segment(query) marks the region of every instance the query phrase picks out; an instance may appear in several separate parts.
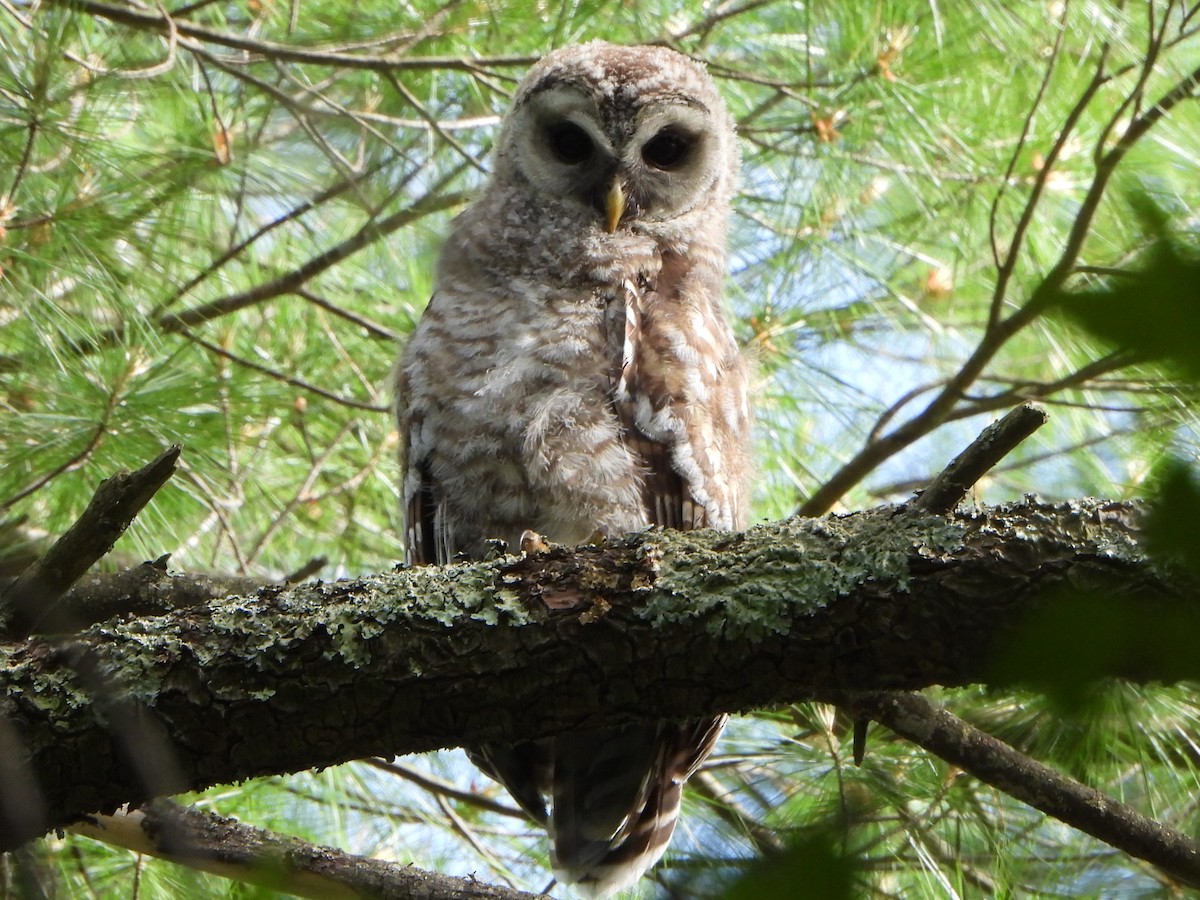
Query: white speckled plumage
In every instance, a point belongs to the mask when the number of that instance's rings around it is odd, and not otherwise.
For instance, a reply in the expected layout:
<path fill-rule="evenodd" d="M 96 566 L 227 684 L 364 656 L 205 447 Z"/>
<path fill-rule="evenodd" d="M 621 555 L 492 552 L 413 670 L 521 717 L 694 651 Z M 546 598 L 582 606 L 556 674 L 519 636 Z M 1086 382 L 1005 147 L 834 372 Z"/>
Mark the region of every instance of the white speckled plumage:
<path fill-rule="evenodd" d="M 491 539 L 505 540 L 513 550 L 527 528 L 560 543 L 579 543 L 598 531 L 617 534 L 649 526 L 737 528 L 746 525 L 749 419 L 745 366 L 720 305 L 728 211 L 739 167 L 734 126 L 704 68 L 670 50 L 591 43 L 556 51 L 534 66 L 520 85 L 499 136 L 493 177 L 479 198 L 456 220 L 439 259 L 435 294 L 402 356 L 396 377 L 403 451 L 407 549 L 412 563 L 444 562 L 461 553 L 478 559 Z M 662 854 L 678 816 L 681 786 L 716 741 L 722 718 L 682 723 L 662 723 L 475 751 L 474 757 L 551 829 L 556 873 L 588 896 L 604 896 L 637 879 Z M 623 202 L 612 201 L 615 181 Z"/>

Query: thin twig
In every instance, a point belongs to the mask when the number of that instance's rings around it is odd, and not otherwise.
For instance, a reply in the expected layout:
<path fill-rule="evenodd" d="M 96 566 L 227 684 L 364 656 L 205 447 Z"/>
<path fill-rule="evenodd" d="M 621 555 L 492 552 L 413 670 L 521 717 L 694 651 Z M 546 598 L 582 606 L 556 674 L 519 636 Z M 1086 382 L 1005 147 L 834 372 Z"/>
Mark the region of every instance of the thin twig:
<path fill-rule="evenodd" d="M 361 182 L 376 174 L 395 161 L 395 157 L 389 157 L 349 178 L 342 179 L 258 228 L 244 239 L 231 246 L 212 261 L 207 267 L 184 283 L 165 300 L 156 306 L 150 314 L 151 319 L 163 313 L 179 299 L 215 273 L 227 263 L 238 256 L 250 246 L 277 228 L 300 218 L 322 204 L 357 186 Z"/>
<path fill-rule="evenodd" d="M 320 387 L 232 353 L 217 345 L 198 336 L 188 329 L 177 329 L 182 336 L 206 350 L 219 356 L 237 365 L 267 376 L 277 381 L 313 394 L 341 406 L 375 413 L 388 412 L 389 406 L 344 397 Z"/>
<path fill-rule="evenodd" d="M 1013 333 L 1012 322 L 1019 321 L 1020 310 L 1009 318 L 1007 330 L 1001 317 L 1011 280 L 1015 274 L 1026 234 L 1031 226 L 1050 176 L 1072 133 L 1095 96 L 1108 81 L 1104 73 L 1104 56 L 1097 62 L 1097 71 L 1063 121 L 1055 140 L 1046 154 L 1043 164 L 1034 177 L 1030 192 L 1010 238 L 1008 252 L 1003 261 L 997 268 L 997 276 L 992 295 L 986 334 L 996 334 L 997 345 Z M 1069 259 L 1070 265 L 1074 264 L 1080 247 L 1076 246 L 1073 251 L 1064 251 L 1052 274 L 1060 270 L 1063 261 Z M 1098 182 L 1102 193 L 1105 181 L 1098 170 L 1093 180 L 1093 189 Z M 1090 227 L 1091 215 L 1086 217 L 1086 225 Z M 1076 219 L 1076 225 L 1083 219 L 1082 213 Z M 1032 320 L 1033 315 L 1028 315 L 1026 320 Z M 1031 301 L 1026 307 L 1033 307 Z"/>
<path fill-rule="evenodd" d="M 407 104 L 411 106 L 417 113 L 444 142 L 450 146 L 469 164 L 485 175 L 488 174 L 488 169 L 480 162 L 478 158 L 463 146 L 460 142 L 447 132 L 442 129 L 438 120 L 396 76 L 392 71 L 382 73 L 385 79 Z"/>
<path fill-rule="evenodd" d="M 69 458 L 48 471 L 40 474 L 35 480 L 8 497 L 0 499 L 0 512 L 9 509 L 25 498 L 39 491 L 60 475 L 79 466 L 100 444 L 107 431 L 113 405 L 110 403 L 104 415 L 93 429 L 85 446 Z M 16 366 L 20 365 L 19 360 L 11 360 Z M 7 365 L 10 359 L 6 357 L 5 364 Z"/>
<path fill-rule="evenodd" d="M 447 800 L 441 794 L 435 794 L 434 799 L 437 805 L 444 815 L 451 830 L 458 834 L 474 851 L 479 857 L 485 861 L 494 873 L 511 887 L 515 889 L 516 878 L 506 865 L 493 854 L 486 845 L 480 842 L 473 832 L 469 824 L 462 819 Z"/>
<path fill-rule="evenodd" d="M 1021 245 L 1024 228 L 1037 203 L 1039 194 L 1052 169 L 1052 160 L 1056 158 L 1069 130 L 1064 128 L 1060 134 L 1060 139 L 1039 173 L 1023 211 L 1022 220 L 1018 225 L 1005 260 L 1001 262 L 996 231 L 999 208 L 1029 136 L 1036 114 L 1044 97 L 1059 58 L 1065 33 L 1069 2 L 1063 2 L 1054 43 L 1037 91 L 1024 119 L 1021 133 L 1010 155 L 1008 164 L 991 204 L 988 221 L 989 241 L 995 266 L 1000 274 L 1014 265 Z M 997 297 L 994 296 L 989 321 L 993 323 L 998 320 Z"/>
<path fill-rule="evenodd" d="M 1086 439 L 1039 453 L 1030 454 L 1018 460 L 1012 460 L 993 469 L 996 474 L 1005 474 L 1020 471 L 1055 458 L 1066 458 L 1079 451 L 1088 449 L 1115 438 L 1127 436 L 1141 427 L 1136 426 L 1094 435 Z M 923 476 L 894 481 L 871 489 L 871 495 L 881 501 L 914 493 L 921 490 L 931 482 L 933 476 Z"/>
<path fill-rule="evenodd" d="M 382 220 L 368 222 L 355 235 L 310 259 L 299 267 L 271 281 L 256 285 L 249 289 L 217 299 L 177 314 L 165 314 L 158 319 L 158 324 L 164 331 L 172 332 L 209 321 L 290 292 L 365 247 L 385 236 L 427 215 L 450 208 L 465 201 L 465 195 L 455 192 L 447 194 L 441 193 L 445 185 L 466 167 L 463 163 L 434 185 L 422 199 Z"/>
<path fill-rule="evenodd" d="M 363 761 L 369 765 L 379 770 L 393 775 L 415 784 L 428 792 L 469 804 L 490 812 L 524 821 L 529 821 L 528 814 L 514 806 L 497 801 L 484 795 L 458 788 L 452 784 L 417 771 L 393 761 L 388 761 L 375 757 Z"/>
<path fill-rule="evenodd" d="M 780 2 L 780 0 L 748 0 L 741 4 L 718 4 L 714 10 L 702 18 L 668 33 L 667 40 L 673 44 L 695 35 L 701 43 L 707 40 L 711 31 L 725 21 L 736 18 L 756 9 Z"/>
<path fill-rule="evenodd" d="M 250 39 L 244 36 L 216 30 L 175 19 L 174 26 L 179 35 L 241 51 L 262 58 L 316 65 L 377 71 L 404 70 L 457 70 L 475 74 L 491 69 L 529 66 L 537 60 L 537 56 L 521 55 L 493 57 L 405 57 L 399 58 L 350 54 L 333 51 L 301 49 L 291 45 Z M 69 6 L 73 10 L 106 19 L 136 29 L 168 34 L 172 26 L 168 17 L 121 6 L 90 0 L 50 0 L 50 5 Z"/>
<path fill-rule="evenodd" d="M 310 559 L 298 568 L 287 574 L 283 580 L 286 583 L 299 583 L 307 580 L 315 575 L 328 564 L 328 559 L 324 556 L 318 556 Z"/>
<path fill-rule="evenodd" d="M 245 552 L 246 562 L 254 562 L 268 541 L 281 529 L 288 525 L 294 526 L 294 514 L 297 508 L 311 499 L 310 490 L 324 472 L 324 465 L 341 450 L 341 443 L 347 434 L 358 429 L 360 424 L 352 418 L 342 423 L 336 434 L 327 442 L 319 455 L 312 460 L 306 475 L 292 492 L 292 496 L 280 506 L 275 509 L 274 514 L 268 524 Z"/>
<path fill-rule="evenodd" d="M 27 128 L 27 134 L 21 157 L 16 167 L 8 193 L 0 196 L 0 212 L 4 211 L 3 207 L 8 203 L 14 203 L 17 191 L 28 169 L 32 157 L 32 153 L 40 126 L 40 118 L 33 112 Z"/>
<path fill-rule="evenodd" d="M 1094 789 L 1066 777 L 930 702 L 919 694 L 903 692 L 837 692 L 825 699 L 883 724 L 933 754 L 1015 798 L 1134 857 L 1149 862 L 1189 887 L 1200 888 L 1200 842 L 1144 815 Z"/>
<path fill-rule="evenodd" d="M 297 289 L 292 293 L 313 305 L 362 329 L 370 337 L 382 340 L 394 345 L 398 345 L 400 341 L 400 335 L 384 326 L 357 313 L 342 307 L 319 295 L 307 287 Z"/>

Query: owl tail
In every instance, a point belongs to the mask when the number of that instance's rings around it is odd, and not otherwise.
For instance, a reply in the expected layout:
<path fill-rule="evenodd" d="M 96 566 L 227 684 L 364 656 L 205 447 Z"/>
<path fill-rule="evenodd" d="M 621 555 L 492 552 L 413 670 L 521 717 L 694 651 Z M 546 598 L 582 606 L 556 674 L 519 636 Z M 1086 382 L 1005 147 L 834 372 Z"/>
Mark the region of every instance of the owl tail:
<path fill-rule="evenodd" d="M 683 784 L 710 751 L 726 720 L 722 718 L 678 725 L 662 723 L 634 726 L 620 730 L 578 732 L 556 738 L 551 822 L 554 870 L 559 880 L 572 885 L 577 896 L 601 899 L 635 883 L 664 853 L 679 817 Z"/>

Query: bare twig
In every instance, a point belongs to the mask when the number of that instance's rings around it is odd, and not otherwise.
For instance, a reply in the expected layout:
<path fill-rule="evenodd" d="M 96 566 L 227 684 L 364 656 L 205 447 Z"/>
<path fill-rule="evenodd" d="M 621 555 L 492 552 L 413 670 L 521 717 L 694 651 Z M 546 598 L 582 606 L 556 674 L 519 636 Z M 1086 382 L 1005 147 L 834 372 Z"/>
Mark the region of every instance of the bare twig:
<path fill-rule="evenodd" d="M 1045 411 L 1031 404 L 1023 404 L 990 425 L 961 453 L 946 467 L 914 502 L 915 506 L 933 512 L 950 512 L 982 476 L 1049 419 Z"/>
<path fill-rule="evenodd" d="M 114 391 L 100 421 L 93 428 L 84 447 L 62 462 L 45 472 L 40 473 L 33 481 L 11 495 L 0 499 L 0 511 L 7 510 L 43 488 L 60 475 L 80 465 L 100 444 L 107 431 L 110 417 L 115 403 L 116 390 Z M 4 358 L 4 368 L 11 364 L 14 369 L 20 367 L 20 359 Z"/>
<path fill-rule="evenodd" d="M 70 627 L 71 623 L 63 621 L 57 599 L 97 561 L 109 551 L 137 514 L 174 473 L 182 448 L 174 444 L 148 465 L 131 473 L 120 473 L 102 482 L 82 515 L 41 559 L 29 566 L 0 596 L 0 624 L 11 633 L 30 633 L 36 628 L 57 630 Z"/>
<path fill-rule="evenodd" d="M 315 575 L 328 564 L 328 559 L 323 556 L 318 556 L 310 559 L 300 567 L 287 574 L 283 580 L 287 583 L 297 583 L 305 581 Z"/>
<path fill-rule="evenodd" d="M 166 332 L 177 331 L 212 320 L 292 291 L 364 247 L 426 215 L 447 209 L 464 202 L 465 196 L 459 193 L 442 193 L 445 184 L 459 173 L 464 166 L 459 166 L 430 189 L 424 198 L 380 221 L 369 222 L 350 238 L 310 259 L 299 267 L 273 280 L 201 305 L 177 314 L 166 314 L 158 319 L 159 326 Z"/>
<path fill-rule="evenodd" d="M 340 306 L 305 287 L 296 289 L 293 293 L 313 305 L 360 328 L 373 338 L 385 341 L 392 345 L 398 345 L 401 339 L 399 334 L 364 316 Z"/>
<path fill-rule="evenodd" d="M 44 488 L 55 479 L 61 475 L 80 466 L 102 443 L 114 414 L 123 400 L 132 371 L 136 364 L 131 361 L 109 389 L 107 399 L 98 421 L 92 429 L 84 446 L 64 461 L 36 477 L 34 481 L 7 497 L 0 499 L 0 512 L 10 508 L 20 501 Z M 21 364 L 19 359 L 0 359 L 0 369 L 5 368 L 10 361 L 19 369 Z"/>
<path fill-rule="evenodd" d="M 1124 437 L 1137 430 L 1138 426 L 1113 430 L 1103 434 L 1095 434 L 1085 439 L 1038 453 L 1029 454 L 1018 460 L 1011 460 L 1003 465 L 996 466 L 992 471 L 996 473 L 1010 473 L 1023 470 L 1055 458 L 1065 458 L 1078 451 L 1086 450 L 1118 437 Z M 919 476 L 891 482 L 872 488 L 871 495 L 881 501 L 920 491 L 932 482 L 932 476 Z"/>
<path fill-rule="evenodd" d="M 1063 2 L 1054 43 L 1036 94 L 1025 116 L 1021 133 L 1010 155 L 1008 165 L 992 201 L 988 219 L 989 239 L 994 264 L 998 272 L 998 291 L 994 294 L 988 322 L 993 325 L 999 318 L 999 305 L 1003 298 L 1003 285 L 1015 264 L 1025 231 L 1031 219 L 1040 194 L 1052 170 L 1052 163 L 1061 151 L 1071 128 L 1064 126 L 1048 158 L 1038 174 L 1003 262 L 1000 258 L 997 224 L 999 208 L 1017 165 L 1061 53 L 1063 39 L 1067 29 L 1066 23 L 1070 3 Z M 1086 103 L 1081 100 L 1075 107 L 1081 112 Z M 1105 56 L 1102 51 L 1101 66 Z"/>
<path fill-rule="evenodd" d="M 317 456 L 311 460 L 308 473 L 294 489 L 290 498 L 278 507 L 268 524 L 245 552 L 245 557 L 248 562 L 254 560 L 261 552 L 263 547 L 277 531 L 294 522 L 293 514 L 300 505 L 311 500 L 310 490 L 324 471 L 325 463 L 336 454 L 347 433 L 356 429 L 359 425 L 353 418 L 341 424 L 338 431 Z"/>
<path fill-rule="evenodd" d="M 455 150 L 467 163 L 486 175 L 488 171 L 479 159 L 450 134 L 441 128 L 439 121 L 415 95 L 391 71 L 383 73 L 384 77 L 396 92 L 430 127 L 441 139 Z"/>
<path fill-rule="evenodd" d="M 229 247 L 200 272 L 191 278 L 173 292 L 171 296 L 155 307 L 151 314 L 152 317 L 164 312 L 180 298 L 215 273 L 227 263 L 238 256 L 251 245 L 277 228 L 298 219 L 327 201 L 357 186 L 395 161 L 395 157 L 389 157 L 356 174 L 351 178 L 343 178 L 260 227 L 245 238 Z"/>
<path fill-rule="evenodd" d="M 444 816 L 449 828 L 461 838 L 481 859 L 485 861 L 494 874 L 515 890 L 516 878 L 506 865 L 499 859 L 478 839 L 470 825 L 464 821 L 442 795 L 434 794 L 434 800 Z"/>
<path fill-rule="evenodd" d="M 1136 355 L 1128 351 L 1117 351 L 1086 363 L 1078 369 L 1052 381 L 1041 382 L 1021 381 L 1012 384 L 1007 389 L 994 394 L 981 396 L 963 395 L 964 404 L 947 417 L 946 421 L 953 421 L 1008 407 L 1021 401 L 1040 400 L 1051 403 L 1051 397 L 1071 388 L 1079 388 L 1094 382 L 1102 376 L 1130 366 L 1137 361 Z M 1119 390 L 1130 390 L 1129 386 L 1119 386 Z M 1002 380 L 993 378 L 993 383 Z"/>
<path fill-rule="evenodd" d="M 779 0 L 747 0 L 742 4 L 725 3 L 719 4 L 704 16 L 667 34 L 668 41 L 672 46 L 688 38 L 697 37 L 699 41 L 704 42 L 712 30 L 725 21 L 733 19 L 759 8 L 779 2 Z"/>
<path fill-rule="evenodd" d="M 235 354 L 213 343 L 202 338 L 185 328 L 180 328 L 178 333 L 207 351 L 222 357 L 239 366 L 252 370 L 285 384 L 313 394 L 341 406 L 375 413 L 388 412 L 388 406 L 341 396 L 304 380 L 293 377 L 244 357 Z"/>
<path fill-rule="evenodd" d="M 0 212 L 2 212 L 7 202 L 11 202 L 15 197 L 31 161 L 33 148 L 36 142 L 41 120 L 33 113 L 28 124 L 26 139 L 21 156 L 13 175 L 11 184 L 7 194 L 0 196 Z"/>
<path fill-rule="evenodd" d="M 458 788 L 454 785 L 417 771 L 393 761 L 388 761 L 375 757 L 363 761 L 372 767 L 396 776 L 412 783 L 431 793 L 453 799 L 501 815 L 525 821 L 529 821 L 529 816 L 517 807 L 494 800 L 484 795 Z"/>

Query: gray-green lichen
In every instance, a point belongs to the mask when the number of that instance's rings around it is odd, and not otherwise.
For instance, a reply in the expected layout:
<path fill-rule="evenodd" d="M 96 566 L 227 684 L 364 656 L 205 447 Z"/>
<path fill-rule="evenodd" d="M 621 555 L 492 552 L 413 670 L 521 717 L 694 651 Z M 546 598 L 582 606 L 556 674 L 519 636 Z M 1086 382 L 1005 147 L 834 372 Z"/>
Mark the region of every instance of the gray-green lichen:
<path fill-rule="evenodd" d="M 534 621 L 530 614 L 523 598 L 515 591 L 505 588 L 496 590 L 491 603 L 482 604 L 480 610 L 472 614 L 471 618 L 489 625 L 521 626 Z"/>
<path fill-rule="evenodd" d="M 92 701 L 82 688 L 75 674 L 66 668 L 43 674 L 26 653 L 12 651 L 6 647 L 0 654 L 0 669 L 6 681 L 6 695 L 9 700 L 19 701 L 27 707 L 35 709 L 52 719 L 67 716 L 69 711 L 86 708 Z M 34 681 L 30 676 L 37 670 L 39 690 L 25 690 L 26 686 Z"/>
<path fill-rule="evenodd" d="M 322 648 L 322 658 L 357 668 L 370 664 L 379 638 L 398 626 L 406 630 L 450 627 L 469 619 L 491 624 L 520 625 L 530 621 L 529 613 L 515 592 L 496 592 L 498 565 L 431 567 L 328 583 L 301 585 L 291 589 L 265 588 L 255 595 L 215 599 L 193 613 L 194 620 L 185 615 L 148 616 L 129 620 L 112 620 L 90 628 L 82 635 L 103 649 L 96 659 L 97 675 L 110 681 L 119 680 L 128 697 L 151 702 L 163 685 L 172 661 L 191 656 L 204 669 L 216 668 L 231 655 L 241 658 L 249 669 L 263 674 L 262 683 L 209 683 L 208 688 L 217 699 L 263 699 L 273 694 L 272 681 L 303 643 Z M 66 682 L 43 702 L 61 704 L 63 696 L 75 696 Z M 186 636 L 199 628 L 207 635 L 204 641 L 189 641 Z M 91 701 L 83 689 L 72 703 L 81 707 Z M 412 674 L 419 674 L 415 660 Z M 129 653 L 132 644 L 141 649 Z"/>
<path fill-rule="evenodd" d="M 836 597 L 846 595 L 871 582 L 899 593 L 908 590 L 911 558 L 918 555 L 943 555 L 961 545 L 965 529 L 958 523 L 920 511 L 890 508 L 846 517 L 830 516 L 820 519 L 795 519 L 758 527 L 722 542 L 709 532 L 675 534 L 663 543 L 656 587 L 661 591 L 644 606 L 643 617 L 655 624 L 695 617 L 705 618 L 709 633 L 753 640 L 772 633 L 787 634 L 794 619 L 827 606 Z M 688 607 L 681 607 L 679 597 L 688 597 Z"/>

